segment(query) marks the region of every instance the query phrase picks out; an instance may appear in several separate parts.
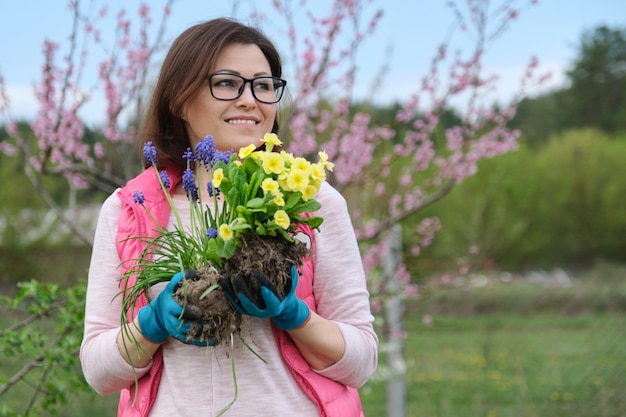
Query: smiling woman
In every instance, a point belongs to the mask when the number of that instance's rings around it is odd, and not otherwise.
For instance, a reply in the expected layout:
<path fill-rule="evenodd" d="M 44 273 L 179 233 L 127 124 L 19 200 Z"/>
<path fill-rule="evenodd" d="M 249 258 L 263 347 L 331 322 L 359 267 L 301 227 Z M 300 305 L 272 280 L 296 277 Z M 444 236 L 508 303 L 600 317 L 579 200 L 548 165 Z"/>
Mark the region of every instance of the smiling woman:
<path fill-rule="evenodd" d="M 325 181 L 325 170 L 334 166 L 322 151 L 314 164 L 279 149 L 277 109 L 285 85 L 279 56 L 273 44 L 259 31 L 229 19 L 216 19 L 190 27 L 175 40 L 163 64 L 140 134 L 146 170 L 113 193 L 104 203 L 98 221 L 89 276 L 81 361 L 86 379 L 101 395 L 121 391 L 118 416 L 220 415 L 227 411 L 235 416 L 274 416 L 278 415 L 359 417 L 363 415 L 357 390 L 373 373 L 377 364 L 377 344 L 362 261 L 344 198 Z M 210 268 L 213 281 L 236 317 L 228 332 L 240 337 L 212 337 L 211 329 L 220 323 L 185 316 L 191 278 L 202 275 L 201 267 L 187 259 L 213 259 Z M 278 257 L 253 237 L 265 235 L 264 243 L 287 242 L 290 248 L 277 250 Z M 225 360 L 237 365 L 236 382 Z M 217 309 L 218 301 L 213 301 L 199 311 Z M 232 150 L 227 164 L 221 155 Z M 137 287 L 139 281 L 157 284 Z"/>

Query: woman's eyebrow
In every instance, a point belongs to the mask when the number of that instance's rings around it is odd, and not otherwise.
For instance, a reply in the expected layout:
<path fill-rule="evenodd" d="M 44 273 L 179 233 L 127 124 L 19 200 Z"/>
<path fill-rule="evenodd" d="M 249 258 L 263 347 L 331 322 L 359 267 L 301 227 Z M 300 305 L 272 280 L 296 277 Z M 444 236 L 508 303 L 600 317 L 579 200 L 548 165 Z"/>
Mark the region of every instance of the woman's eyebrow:
<path fill-rule="evenodd" d="M 226 69 L 219 69 L 212 73 L 226 73 L 231 74 L 238 75 L 242 76 L 240 72 L 235 70 L 224 68 Z M 271 73 L 269 73 L 265 71 L 261 71 L 254 74 L 253 73 L 253 77 L 264 76 L 271 76 Z"/>

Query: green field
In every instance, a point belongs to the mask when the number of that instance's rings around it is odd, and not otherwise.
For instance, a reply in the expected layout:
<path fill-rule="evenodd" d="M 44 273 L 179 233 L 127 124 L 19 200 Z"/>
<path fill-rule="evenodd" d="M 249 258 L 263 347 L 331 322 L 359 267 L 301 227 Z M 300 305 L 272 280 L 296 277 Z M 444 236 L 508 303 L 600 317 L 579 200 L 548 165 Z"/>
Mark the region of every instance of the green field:
<path fill-rule="evenodd" d="M 463 288 L 439 289 L 407 303 L 405 351 L 406 363 L 406 415 L 418 417 L 611 417 L 626 416 L 626 288 L 622 267 L 604 275 L 602 280 L 578 280 L 569 287 L 544 287 L 525 284 L 500 284 L 482 288 Z M 58 416 L 74 416 L 107 417 L 115 415 L 117 394 L 105 398 L 85 394 L 68 398 L 67 404 L 59 406 Z M 385 344 L 381 342 L 380 365 L 378 374 L 360 390 L 366 417 L 386 417 Z M 32 387 L 36 386 L 37 373 L 33 372 L 25 383 L 0 396 L 0 417 L 4 405 L 20 412 L 32 397 Z M 0 362 L 0 386 L 26 363 L 26 358 L 6 356 L 6 351 Z M 9 316 L 3 314 L 0 319 L 1 329 L 13 322 Z M 432 324 L 423 324 L 423 316 L 432 316 Z"/>
<path fill-rule="evenodd" d="M 493 314 L 484 316 L 454 317 L 435 317 L 434 326 L 427 326 L 415 317 L 407 320 L 406 358 L 407 416 L 423 417 L 446 416 L 520 417 L 595 416 L 626 416 L 626 320 L 620 315 L 557 316 L 553 315 L 505 315 Z M 371 381 L 361 390 L 366 416 L 385 416 L 385 382 Z"/>
<path fill-rule="evenodd" d="M 626 416 L 626 349 L 624 343 L 626 332 L 626 321 L 622 315 L 555 316 L 542 314 L 525 316 L 497 315 L 458 317 L 435 317 L 433 326 L 425 326 L 417 316 L 408 317 L 406 322 L 407 394 L 407 416 L 424 417 L 446 416 L 523 417 L 563 417 Z M 59 415 L 84 415 L 88 412 L 91 417 L 113 416 L 117 399 L 114 395 L 109 397 L 85 396 L 73 399 L 61 410 Z M 372 380 L 360 390 L 366 417 L 386 416 L 386 387 L 383 381 Z M 13 397 L 2 401 L 12 403 L 25 400 Z M 383 366 L 386 358 L 381 354 L 380 362 Z M 8 370 L 4 363 L 0 372 Z"/>

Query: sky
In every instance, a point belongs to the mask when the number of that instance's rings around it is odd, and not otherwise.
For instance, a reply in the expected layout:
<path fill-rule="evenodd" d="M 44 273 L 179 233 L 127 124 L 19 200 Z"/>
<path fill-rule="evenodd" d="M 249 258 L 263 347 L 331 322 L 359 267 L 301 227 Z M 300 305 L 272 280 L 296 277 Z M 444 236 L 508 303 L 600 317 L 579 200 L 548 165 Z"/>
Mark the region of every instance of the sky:
<path fill-rule="evenodd" d="M 539 0 L 536 4 L 523 10 L 513 24 L 488 48 L 484 63 L 486 72 L 499 75 L 498 97 L 504 101 L 517 90 L 520 78 L 532 55 L 538 58 L 539 71 L 552 73 L 550 80 L 540 88 L 528 92 L 534 94 L 565 85 L 565 72 L 577 56 L 577 47 L 584 32 L 605 24 L 611 28 L 626 27 L 626 0 Z M 383 17 L 373 36 L 368 37 L 357 55 L 358 81 L 355 93 L 357 97 L 371 97 L 372 84 L 383 65 L 387 67 L 382 85 L 376 95 L 380 104 L 406 100 L 418 82 L 427 72 L 438 47 L 449 33 L 455 20 L 452 10 L 446 6 L 449 0 L 373 0 L 363 11 L 364 17 L 371 16 L 378 8 L 384 11 Z M 32 85 L 39 79 L 43 61 L 42 42 L 49 39 L 62 44 L 71 31 L 72 17 L 65 0 L 0 0 L 0 73 L 3 77 L 11 103 L 10 112 L 12 118 L 32 117 L 36 110 Z M 176 0 L 168 22 L 166 37 L 173 38 L 189 26 L 204 20 L 224 16 L 246 17 L 251 9 L 265 14 L 271 18 L 262 29 L 276 44 L 281 53 L 286 56 L 288 46 L 279 20 L 272 20 L 271 0 Z M 97 10 L 106 3 L 111 13 L 123 7 L 135 16 L 141 2 L 137 0 L 81 0 L 81 8 L 93 3 L 93 10 Z M 96 125 L 104 113 L 104 103 L 94 99 L 82 117 Z M 452 48 L 462 48 L 469 45 L 467 35 L 457 31 L 454 35 Z M 306 6 L 314 11 L 327 10 L 330 0 L 309 0 Z M 305 8 L 298 8 L 295 15 L 300 27 L 306 28 Z M 150 5 L 156 9 L 163 1 L 151 1 Z M 290 72 L 287 64 L 284 76 L 290 82 Z M 457 0 L 463 8 L 466 0 Z M 492 4 L 502 3 L 492 0 Z"/>

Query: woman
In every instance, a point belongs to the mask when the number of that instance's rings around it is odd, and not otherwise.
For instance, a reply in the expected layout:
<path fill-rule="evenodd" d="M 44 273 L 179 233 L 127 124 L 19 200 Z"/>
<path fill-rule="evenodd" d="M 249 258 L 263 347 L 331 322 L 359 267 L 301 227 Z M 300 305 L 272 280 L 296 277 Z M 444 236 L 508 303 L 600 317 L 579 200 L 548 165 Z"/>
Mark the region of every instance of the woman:
<path fill-rule="evenodd" d="M 241 340 L 234 340 L 234 346 L 198 346 L 181 342 L 179 311 L 171 298 L 171 289 L 180 276 L 151 292 L 149 305 L 147 299 L 128 316 L 128 324 L 121 328 L 122 303 L 118 278 L 128 267 L 128 259 L 135 259 L 142 249 L 140 239 L 126 239 L 147 233 L 146 220 L 133 204 L 129 194 L 148 181 L 144 172 L 107 198 L 103 205 L 97 226 L 88 283 L 84 338 L 81 349 L 81 361 L 87 382 L 100 394 L 107 395 L 121 390 L 118 416 L 215 416 L 231 402 L 237 388 L 237 399 L 227 414 L 235 416 L 269 416 L 286 415 L 309 416 L 361 416 L 362 412 L 356 389 L 370 377 L 377 365 L 377 343 L 360 256 L 344 198 L 325 182 L 315 198 L 323 205 L 317 214 L 325 219 L 318 231 L 311 232 L 312 254 L 297 283 L 297 293 L 277 303 L 281 314 L 237 307 L 245 314 L 240 334 L 267 363 L 262 363 Z M 188 28 L 174 42 L 164 62 L 140 135 L 142 142 L 152 141 L 157 150 L 160 169 L 167 169 L 174 184 L 172 197 L 180 214 L 188 220 L 188 205 L 180 180 L 185 161 L 181 157 L 188 147 L 195 148 L 198 139 L 211 134 L 218 150 L 237 150 L 250 144 L 258 144 L 265 133 L 278 131 L 277 106 L 286 82 L 281 79 L 281 60 L 273 44 L 257 30 L 228 19 L 217 19 Z M 168 205 L 156 195 L 147 194 L 146 201 L 159 222 L 171 229 L 174 223 Z M 233 380 L 229 357 L 235 356 L 236 386 Z M 129 334 L 139 343 L 127 343 Z M 199 183 L 207 183 L 211 178 L 201 178 Z M 211 198 L 203 194 L 203 202 Z"/>

